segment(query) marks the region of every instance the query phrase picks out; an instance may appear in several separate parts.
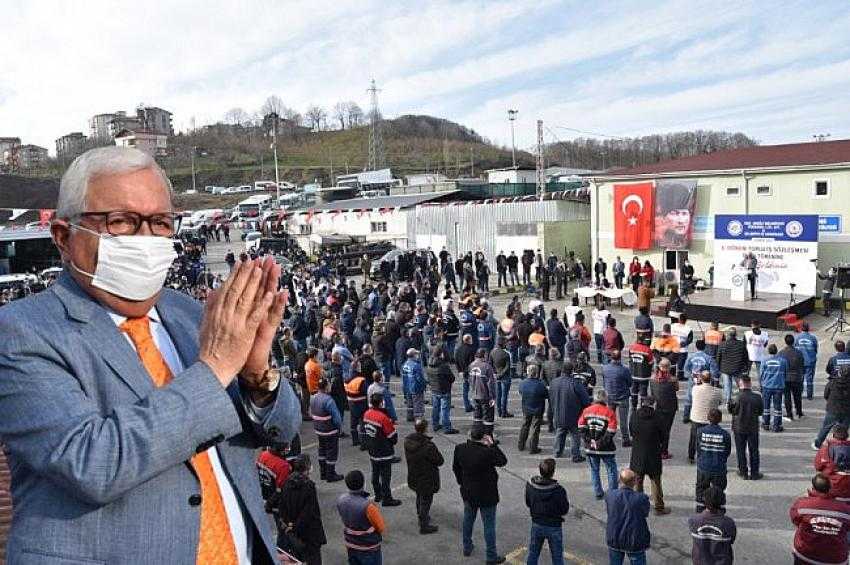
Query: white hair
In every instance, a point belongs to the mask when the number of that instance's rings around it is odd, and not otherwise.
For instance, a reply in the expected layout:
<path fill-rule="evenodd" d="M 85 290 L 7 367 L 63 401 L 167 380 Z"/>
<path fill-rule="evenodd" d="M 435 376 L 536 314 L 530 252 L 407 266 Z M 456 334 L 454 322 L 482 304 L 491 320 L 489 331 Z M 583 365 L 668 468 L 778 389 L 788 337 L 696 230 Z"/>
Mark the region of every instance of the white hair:
<path fill-rule="evenodd" d="M 135 148 L 112 146 L 90 149 L 75 159 L 62 177 L 59 191 L 56 214 L 57 218 L 72 218 L 86 211 L 88 186 L 91 180 L 99 176 L 126 173 L 147 169 L 152 169 L 160 176 L 170 195 L 172 191 L 172 185 L 165 173 L 150 155 Z"/>

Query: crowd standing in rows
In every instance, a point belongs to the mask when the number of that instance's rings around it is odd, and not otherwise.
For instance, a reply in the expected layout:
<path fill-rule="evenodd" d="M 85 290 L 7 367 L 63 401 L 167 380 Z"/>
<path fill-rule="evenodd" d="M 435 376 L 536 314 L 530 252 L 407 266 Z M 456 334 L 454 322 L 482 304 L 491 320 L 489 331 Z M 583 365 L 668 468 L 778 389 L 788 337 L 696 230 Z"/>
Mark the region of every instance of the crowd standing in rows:
<path fill-rule="evenodd" d="M 343 273 L 326 269 L 320 276 L 298 268 L 287 282 L 293 298 L 279 339 L 279 360 L 302 397 L 303 418 L 313 423 L 319 442 L 320 479 L 331 482 L 341 479 L 338 445 L 344 433 L 344 413 L 350 411 L 350 440 L 370 455 L 373 498 L 363 493 L 364 478 L 358 470 L 344 476 L 349 491 L 337 504 L 346 529 L 345 542 L 351 563 L 380 563 L 380 540 L 385 526 L 377 506 L 390 507 L 400 504 L 389 490 L 401 416 L 415 428 L 403 441 L 410 488 L 416 493 L 416 515 L 422 535 L 438 531 L 429 514 L 444 458 L 426 432 L 456 434 L 459 430 L 452 422 L 451 391 L 460 379 L 462 409 L 473 416 L 468 442 L 456 446 L 451 465 L 464 501 L 462 554 L 473 554 L 472 530 L 479 512 L 483 523 L 486 563 L 502 563 L 496 547 L 496 507 L 499 501 L 497 468 L 508 463 L 499 445 L 497 419 L 512 419 L 507 400 L 512 383 L 519 379 L 522 419 L 517 448 L 538 455 L 541 430 L 545 424 L 553 437 L 553 450 L 525 489 L 532 520 L 528 563 L 536 563 L 544 540 L 548 542 L 554 563 L 562 563 L 563 543 L 561 524 L 570 507 L 565 490 L 554 478 L 556 464 L 570 440 L 570 461 L 588 466 L 590 489 L 608 508 L 607 542 L 611 563 L 644 563 L 650 539 L 647 513 L 668 514 L 662 487 L 663 461 L 674 457 L 668 442 L 678 412 L 690 431 L 687 449 L 678 454 L 695 466 L 694 514 L 690 519 L 694 563 L 732 563 L 735 520 L 726 514 L 727 461 L 735 445 L 738 478 L 757 481 L 764 478 L 759 462 L 759 433 L 784 431 L 783 421 L 803 417 L 803 397 L 812 399 L 818 341 L 806 325 L 781 338 L 782 350 L 756 322 L 741 339 L 735 327 L 722 331 L 715 322 L 698 334 L 683 314 L 656 328 L 649 311 L 654 286 L 634 268 L 628 272 L 641 300 L 634 322 L 636 341 L 627 345 L 613 315 L 601 297 L 592 308 L 581 307 L 575 298 L 563 313 L 531 299 L 528 312 L 516 296 L 498 318 L 474 275 L 487 264 L 470 253 L 457 266 L 444 251 L 435 258 L 431 253 L 411 253 L 401 271 L 382 272 L 383 282 L 365 277 L 360 289 Z M 832 517 L 825 502 L 841 498 L 845 470 L 850 471 L 850 448 L 845 427 L 850 423 L 850 357 L 839 340 L 827 365 L 827 415 L 814 446 L 819 449 L 817 469 L 831 486 L 815 476 L 806 511 L 791 514 L 800 528 L 794 550 L 803 563 L 825 556 L 815 544 L 800 539 L 832 540 L 846 553 L 846 542 L 817 526 L 816 513 Z M 514 273 L 523 268 L 523 281 L 531 284 L 532 256 L 496 258 L 498 285 L 514 283 Z M 298 555 L 298 534 L 279 518 L 282 548 Z M 400 378 L 404 410 L 398 413 L 387 383 Z M 618 258 L 613 275 L 618 286 L 625 281 L 627 271 Z M 631 450 L 626 467 L 617 461 L 617 442 Z M 288 453 L 303 468 L 306 454 Z M 551 274 L 545 263 L 534 275 L 544 278 Z M 607 276 L 604 264 L 596 270 L 601 285 Z M 682 386 L 686 392 L 681 411 L 677 394 Z M 731 419 L 731 434 L 723 424 L 724 411 Z M 847 526 L 849 510 L 835 519 Z M 430 415 L 425 414 L 426 392 L 430 392 Z M 593 357 L 602 367 L 599 375 L 589 361 Z M 652 498 L 642 493 L 648 477 Z M 445 290 L 438 295 L 435 276 Z M 315 551 L 307 563 L 319 562 Z"/>

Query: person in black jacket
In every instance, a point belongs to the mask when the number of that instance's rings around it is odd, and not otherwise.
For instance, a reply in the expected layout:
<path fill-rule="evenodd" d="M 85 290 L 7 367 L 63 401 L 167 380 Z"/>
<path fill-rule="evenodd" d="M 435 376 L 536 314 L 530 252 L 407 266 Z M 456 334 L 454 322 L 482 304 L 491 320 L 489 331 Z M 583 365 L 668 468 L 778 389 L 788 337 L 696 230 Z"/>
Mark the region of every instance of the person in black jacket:
<path fill-rule="evenodd" d="M 472 412 L 474 409 L 469 397 L 469 393 L 470 387 L 468 370 L 475 358 L 476 348 L 475 349 L 473 338 L 471 334 L 464 334 L 460 343 L 454 353 L 454 357 L 458 372 L 462 375 L 463 381 L 462 395 L 465 412 Z"/>
<path fill-rule="evenodd" d="M 824 390 L 824 397 L 826 401 L 826 413 L 820 431 L 812 446 L 818 450 L 835 423 L 841 423 L 850 426 L 850 365 L 841 365 L 837 370 L 835 376 L 829 379 Z"/>
<path fill-rule="evenodd" d="M 690 517 L 688 523 L 693 540 L 692 551 L 692 564 L 697 565 L 732 565 L 734 561 L 732 545 L 735 541 L 737 533 L 736 525 L 733 519 L 727 516 L 723 508 L 724 493 L 718 488 L 714 486 L 707 488 L 703 495 L 705 510 Z"/>
<path fill-rule="evenodd" d="M 453 426 L 451 422 L 451 390 L 455 377 L 449 365 L 447 352 L 440 344 L 431 349 L 428 359 L 428 365 L 425 371 L 432 396 L 432 428 L 435 432 L 441 430 L 446 434 L 455 434 L 460 433 Z"/>
<path fill-rule="evenodd" d="M 506 559 L 496 553 L 496 507 L 499 501 L 497 467 L 504 467 L 507 463 L 507 457 L 489 436 L 485 436 L 482 426 L 474 426 L 470 433 L 470 439 L 465 443 L 455 446 L 452 469 L 460 488 L 461 497 L 464 503 L 463 534 L 463 556 L 470 556 L 473 551 L 472 533 L 475 520 L 479 511 L 481 512 L 486 546 L 486 563 L 491 564 L 503 563 Z"/>
<path fill-rule="evenodd" d="M 291 461 L 292 472 L 283 486 L 267 503 L 267 508 L 272 509 L 277 521 L 279 535 L 277 543 L 278 547 L 304 562 L 307 565 L 322 565 L 321 546 L 327 544 L 315 485 L 309 477 L 311 466 L 309 454 L 300 454 Z"/>
<path fill-rule="evenodd" d="M 760 472 L 759 441 L 760 418 L 763 413 L 763 400 L 761 395 L 751 390 L 751 380 L 749 375 L 741 375 L 738 380 L 739 391 L 729 402 L 727 406 L 732 418 L 732 429 L 736 452 L 738 468 L 737 474 L 746 480 L 750 479 L 755 480 L 761 479 L 764 475 Z"/>
<path fill-rule="evenodd" d="M 733 327 L 726 333 L 726 338 L 719 346 L 716 359 L 721 376 L 723 391 L 723 400 L 728 404 L 731 398 L 733 386 L 741 375 L 749 373 L 749 367 L 748 356 L 745 341 L 737 339 L 737 329 Z"/>
<path fill-rule="evenodd" d="M 667 438 L 668 431 L 661 417 L 655 413 L 655 397 L 649 396 L 641 399 L 641 405 L 629 422 L 629 426 L 632 437 L 632 447 L 629 466 L 636 475 L 636 492 L 643 492 L 644 478 L 648 476 L 652 486 L 652 497 L 656 515 L 670 514 L 670 510 L 664 503 L 661 477 L 662 473 L 662 454 Z"/>
<path fill-rule="evenodd" d="M 787 418 L 793 421 L 795 411 L 798 418 L 803 417 L 802 404 L 804 361 L 803 355 L 799 350 L 795 348 L 795 339 L 793 334 L 786 334 L 784 337 L 785 347 L 779 351 L 778 355 L 786 359 L 788 366 L 786 373 L 785 385 L 783 395 L 786 414 Z"/>
<path fill-rule="evenodd" d="M 678 399 L 677 394 L 679 387 L 678 381 L 672 371 L 672 364 L 669 358 L 661 358 L 650 381 L 650 395 L 656 400 L 655 411 L 656 417 L 660 419 L 664 427 L 665 432 L 662 447 L 661 459 L 666 460 L 672 457 L 669 451 L 669 441 L 670 433 L 678 407 Z"/>
<path fill-rule="evenodd" d="M 440 480 L 439 467 L 443 465 L 444 459 L 431 438 L 426 434 L 428 424 L 427 420 L 420 419 L 415 422 L 414 427 L 415 431 L 404 439 L 405 456 L 408 468 L 407 482 L 410 489 L 416 493 L 416 506 L 420 529 L 420 534 L 430 534 L 438 531 L 438 527 L 430 524 L 430 510 L 434 494 L 440 490 Z"/>
<path fill-rule="evenodd" d="M 547 338 L 551 347 L 557 350 L 563 358 L 565 352 L 565 347 L 568 335 L 567 330 L 563 323 L 558 317 L 558 309 L 552 308 L 550 312 L 550 319 L 546 321 L 545 327 Z"/>
<path fill-rule="evenodd" d="M 532 478 L 526 483 L 525 494 L 525 503 L 529 509 L 532 521 L 526 565 L 537 565 L 544 541 L 548 542 L 552 565 L 563 565 L 563 539 L 562 524 L 565 516 L 569 510 L 569 503 L 566 490 L 557 481 L 553 479 L 556 463 L 554 459 L 548 458 L 542 461 L 539 466 L 540 475 Z"/>

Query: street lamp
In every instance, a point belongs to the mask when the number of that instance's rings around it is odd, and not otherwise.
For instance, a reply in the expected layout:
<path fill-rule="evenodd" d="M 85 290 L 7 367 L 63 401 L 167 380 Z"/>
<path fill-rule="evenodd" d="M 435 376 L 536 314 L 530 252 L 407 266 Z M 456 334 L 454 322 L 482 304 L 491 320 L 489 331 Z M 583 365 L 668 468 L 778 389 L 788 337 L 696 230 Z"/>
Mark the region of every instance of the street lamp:
<path fill-rule="evenodd" d="M 511 131 L 512 147 L 512 164 L 514 169 L 516 169 L 515 141 L 514 128 L 514 122 L 519 111 L 512 109 L 508 109 L 508 118 L 510 122 Z"/>
<path fill-rule="evenodd" d="M 196 183 L 195 162 L 195 158 L 196 146 L 192 146 L 191 160 L 192 178 L 192 188 L 196 193 Z"/>

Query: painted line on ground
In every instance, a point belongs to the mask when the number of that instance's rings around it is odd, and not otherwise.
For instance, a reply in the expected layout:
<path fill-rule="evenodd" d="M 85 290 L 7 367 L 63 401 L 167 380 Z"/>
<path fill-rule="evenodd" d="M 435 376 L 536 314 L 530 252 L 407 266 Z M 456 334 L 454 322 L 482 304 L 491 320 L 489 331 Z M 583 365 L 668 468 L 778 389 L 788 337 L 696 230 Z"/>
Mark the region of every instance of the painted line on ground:
<path fill-rule="evenodd" d="M 527 552 L 528 548 L 527 546 L 522 546 L 512 551 L 505 556 L 506 560 L 507 561 L 515 565 L 523 565 L 527 562 L 520 557 Z M 592 565 L 592 562 L 569 551 L 564 551 L 563 556 L 567 562 L 574 563 L 578 565 Z M 542 554 L 541 555 L 541 561 L 543 561 Z"/>

